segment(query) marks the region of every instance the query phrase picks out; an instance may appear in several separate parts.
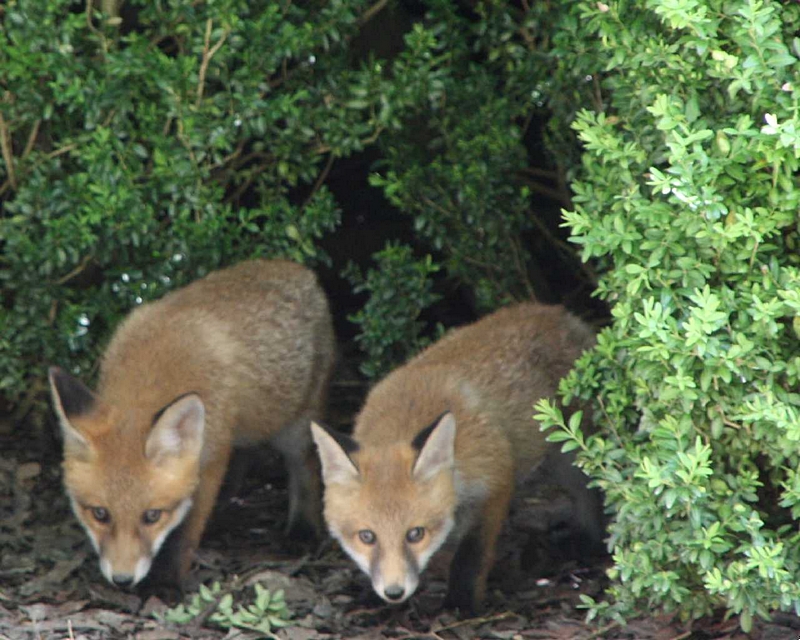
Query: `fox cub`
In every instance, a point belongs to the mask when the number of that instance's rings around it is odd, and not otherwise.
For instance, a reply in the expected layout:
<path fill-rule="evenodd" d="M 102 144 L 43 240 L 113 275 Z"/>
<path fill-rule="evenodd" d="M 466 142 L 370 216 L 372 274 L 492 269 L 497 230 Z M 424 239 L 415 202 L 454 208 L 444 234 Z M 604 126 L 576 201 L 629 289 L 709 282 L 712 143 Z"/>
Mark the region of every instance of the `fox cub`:
<path fill-rule="evenodd" d="M 103 355 L 96 394 L 60 368 L 52 367 L 49 373 L 53 402 L 64 435 L 64 483 L 74 511 L 98 553 L 103 576 L 118 586 L 133 586 L 146 576 L 156 555 L 169 533 L 179 525 L 176 553 L 169 556 L 163 578 L 179 582 L 187 572 L 215 502 L 234 447 L 271 439 L 287 460 L 290 499 L 288 523 L 291 531 L 305 526 L 320 527 L 318 463 L 309 434 L 309 421 L 321 418 L 335 355 L 334 337 L 327 300 L 313 272 L 293 262 L 254 260 L 223 269 L 135 310 L 120 324 Z"/>
<path fill-rule="evenodd" d="M 371 390 L 355 424 L 352 438 L 312 424 L 313 437 L 320 457 L 325 488 L 324 514 L 329 530 L 372 581 L 373 588 L 386 602 L 400 603 L 413 594 L 428 560 L 448 540 L 457 544 L 450 571 L 446 605 L 474 612 L 481 607 L 498 534 L 507 514 L 513 487 L 552 453 L 552 476 L 563 484 L 573 497 L 582 528 L 598 542 L 602 537 L 600 497 L 587 489 L 585 476 L 556 448 L 551 447 L 532 418 L 534 402 L 555 393 L 560 379 L 569 371 L 575 359 L 595 342 L 592 330 L 561 307 L 525 303 L 502 309 L 476 323 L 455 330 L 387 376 Z"/>

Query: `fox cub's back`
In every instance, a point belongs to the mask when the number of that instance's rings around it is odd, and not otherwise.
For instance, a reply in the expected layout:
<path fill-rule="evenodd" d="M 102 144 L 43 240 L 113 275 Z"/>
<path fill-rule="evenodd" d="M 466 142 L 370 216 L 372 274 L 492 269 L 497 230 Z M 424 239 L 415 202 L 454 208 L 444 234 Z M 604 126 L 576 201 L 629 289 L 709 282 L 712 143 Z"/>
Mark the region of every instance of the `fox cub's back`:
<path fill-rule="evenodd" d="M 365 442 L 395 440 L 410 441 L 420 428 L 420 421 L 434 417 L 447 408 L 470 419 L 460 420 L 455 443 L 470 449 L 479 449 L 483 441 L 493 440 L 487 451 L 503 449 L 497 438 L 508 439 L 510 452 L 523 472 L 540 461 L 548 445 L 532 418 L 534 402 L 540 398 L 551 397 L 556 393 L 560 379 L 570 371 L 576 358 L 595 343 L 594 333 L 588 326 L 559 306 L 522 303 L 503 308 L 472 324 L 454 329 L 378 383 L 371 392 L 356 422 L 354 437 Z M 481 419 L 474 423 L 472 417 L 480 415 Z"/>
<path fill-rule="evenodd" d="M 98 391 L 103 398 L 145 411 L 156 411 L 181 392 L 193 391 L 212 400 L 206 412 L 236 410 L 234 438 L 238 444 L 263 439 L 270 423 L 284 421 L 308 405 L 335 357 L 335 344 L 327 302 L 314 273 L 293 262 L 260 260 L 246 262 L 211 274 L 160 299 L 135 309 L 119 326 L 102 359 Z M 224 396 L 224 408 L 213 401 Z"/>

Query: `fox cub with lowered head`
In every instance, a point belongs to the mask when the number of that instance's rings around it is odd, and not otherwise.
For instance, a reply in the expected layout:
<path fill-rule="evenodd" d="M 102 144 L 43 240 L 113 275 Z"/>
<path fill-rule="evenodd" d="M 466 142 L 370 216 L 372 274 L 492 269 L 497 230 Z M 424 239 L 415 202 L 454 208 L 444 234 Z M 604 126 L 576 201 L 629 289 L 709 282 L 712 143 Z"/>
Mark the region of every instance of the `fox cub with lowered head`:
<path fill-rule="evenodd" d="M 582 528 L 597 542 L 602 538 L 600 497 L 587 489 L 585 476 L 556 448 L 551 447 L 533 420 L 533 405 L 538 399 L 555 395 L 560 378 L 566 375 L 581 352 L 595 344 L 592 330 L 561 307 L 524 303 L 502 309 L 475 323 L 455 330 L 387 376 L 371 390 L 355 424 L 352 438 L 311 424 L 321 462 L 324 485 L 324 515 L 330 532 L 372 581 L 373 588 L 386 602 L 402 602 L 415 592 L 422 571 L 433 554 L 448 540 L 457 544 L 450 570 L 447 606 L 473 611 L 481 607 L 498 535 L 507 513 L 515 482 L 521 481 L 549 455 L 550 474 L 571 493 Z"/>
<path fill-rule="evenodd" d="M 96 394 L 58 367 L 49 369 L 52 396 L 64 437 L 64 483 L 74 511 L 98 553 L 103 576 L 119 587 L 139 583 L 148 573 L 160 546 L 179 524 L 176 553 L 170 555 L 163 578 L 178 582 L 187 573 L 216 499 L 234 446 L 252 444 L 269 439 L 285 456 L 289 473 L 289 529 L 321 526 L 318 467 L 309 432 L 309 422 L 322 416 L 335 354 L 334 336 L 327 300 L 312 271 L 288 261 L 253 260 L 222 270 L 134 310 L 118 327 L 103 355 Z"/>

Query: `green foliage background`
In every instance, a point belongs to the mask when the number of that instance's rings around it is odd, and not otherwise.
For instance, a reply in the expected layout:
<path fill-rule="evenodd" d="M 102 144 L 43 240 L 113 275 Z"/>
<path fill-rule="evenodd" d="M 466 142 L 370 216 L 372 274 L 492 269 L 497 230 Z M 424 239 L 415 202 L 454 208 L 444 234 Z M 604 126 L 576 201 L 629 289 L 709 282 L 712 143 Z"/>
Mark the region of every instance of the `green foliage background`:
<path fill-rule="evenodd" d="M 539 406 L 541 421 L 561 426 L 552 436 L 579 450 L 582 465 L 606 492 L 614 551 L 610 602 L 587 603 L 592 614 L 630 615 L 646 604 L 696 617 L 719 607 L 741 613 L 743 626 L 774 608 L 800 610 L 797 516 L 800 512 L 798 381 L 800 370 L 798 211 L 800 5 L 766 0 L 695 0 L 532 3 L 427 1 L 422 5 L 345 0 L 290 3 L 256 0 L 104 2 L 105 13 L 90 2 L 12 0 L 0 8 L 0 291 L 0 396 L 20 415 L 42 394 L 45 365 L 56 361 L 89 378 L 109 330 L 128 309 L 218 267 L 251 256 L 285 256 L 323 268 L 333 262 L 326 251 L 342 224 L 344 199 L 332 191 L 330 176 L 342 160 L 368 150 L 378 158 L 369 181 L 395 209 L 362 214 L 405 217 L 413 236 L 411 243 L 388 242 L 372 262 L 350 265 L 339 277 L 369 298 L 353 314 L 366 375 L 379 376 L 436 335 L 424 313 L 457 286 L 477 314 L 522 297 L 580 300 L 580 287 L 589 283 L 612 309 L 612 322 L 564 385 L 565 394 L 589 399 L 598 434 L 588 438 L 562 420 L 555 404 Z M 556 203 L 565 207 L 564 220 L 587 266 L 561 240 L 549 214 Z M 569 275 L 568 290 L 554 291 L 554 271 Z M 369 40 L 371 32 L 391 42 L 387 53 Z"/>
<path fill-rule="evenodd" d="M 800 511 L 800 393 L 800 285 L 798 160 L 800 156 L 800 5 L 752 0 L 728 2 L 678 0 L 671 2 L 575 3 L 562 21 L 552 51 L 574 77 L 600 73 L 594 109 L 581 109 L 572 125 L 586 150 L 572 186 L 575 206 L 564 218 L 586 259 L 595 259 L 603 273 L 596 292 L 612 305 L 613 324 L 601 333 L 597 349 L 584 358 L 562 389 L 594 401 L 601 434 L 587 440 L 572 426 L 563 423 L 552 405 L 540 405 L 543 421 L 562 425 L 555 437 L 582 451 L 581 462 L 605 492 L 614 520 L 610 528 L 614 557 L 612 601 L 591 605 L 593 613 L 631 614 L 633 602 L 695 617 L 721 607 L 741 614 L 741 625 L 749 630 L 753 617 L 777 609 L 800 611 L 800 537 L 796 521 Z M 585 47 L 575 55 L 576 40 Z"/>

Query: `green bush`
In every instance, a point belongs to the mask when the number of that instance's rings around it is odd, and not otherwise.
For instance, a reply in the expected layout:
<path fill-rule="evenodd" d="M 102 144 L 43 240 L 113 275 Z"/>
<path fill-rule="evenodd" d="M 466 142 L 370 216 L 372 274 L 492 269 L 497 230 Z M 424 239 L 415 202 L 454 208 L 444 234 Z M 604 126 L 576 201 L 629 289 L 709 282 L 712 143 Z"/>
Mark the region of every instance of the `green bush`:
<path fill-rule="evenodd" d="M 317 265 L 329 261 L 319 242 L 338 227 L 342 206 L 328 185 L 334 161 L 370 148 L 377 160 L 370 180 L 396 209 L 381 214 L 406 216 L 413 234 L 409 244 L 389 243 L 372 266 L 349 267 L 344 276 L 369 299 L 354 313 L 367 376 L 378 376 L 435 336 L 427 311 L 443 291 L 467 292 L 476 314 L 518 298 L 555 299 L 590 284 L 612 309 L 613 322 L 563 385 L 564 394 L 589 400 L 598 434 L 586 438 L 549 404 L 537 407 L 543 422 L 562 426 L 553 436 L 580 450 L 579 460 L 607 495 L 614 560 L 610 602 L 588 603 L 592 615 L 629 616 L 647 605 L 695 617 L 719 608 L 741 613 L 743 625 L 775 608 L 799 610 L 800 422 L 800 272 L 798 214 L 800 5 L 763 0 L 578 1 L 522 3 L 429 1 L 387 59 L 370 52 L 365 31 L 386 6 L 360 0 L 296 3 L 232 0 L 200 4 L 186 0 L 103 2 L 110 15 L 67 0 L 17 0 L 4 5 L 0 41 L 0 202 L 0 396 L 16 406 L 42 388 L 45 364 L 59 362 L 88 375 L 111 328 L 129 308 L 224 264 L 254 255 L 285 256 Z M 557 234 L 553 203 L 564 205 L 566 223 L 588 266 L 581 266 Z"/>
<path fill-rule="evenodd" d="M 536 261 L 522 236 L 541 226 L 546 215 L 533 195 L 543 191 L 552 197 L 554 191 L 538 180 L 528 180 L 529 151 L 524 140 L 538 115 L 543 113 L 543 93 L 548 73 L 543 47 L 546 10 L 542 7 L 521 11 L 499 0 L 477 3 L 475 16 L 464 13 L 452 0 L 432 0 L 425 24 L 433 49 L 440 61 L 432 98 L 418 103 L 407 119 L 408 126 L 388 133 L 379 140 L 384 154 L 379 171 L 372 175 L 371 184 L 382 187 L 390 201 L 404 213 L 414 216 L 414 230 L 430 249 L 438 252 L 449 277 L 467 284 L 475 298 L 474 307 L 483 313 L 510 301 L 531 298 L 546 288 L 544 278 L 536 278 Z M 533 175 L 557 174 L 539 169 Z"/>
<path fill-rule="evenodd" d="M 429 40 L 410 33 L 407 49 L 393 60 L 388 74 L 380 62 L 354 63 L 350 43 L 373 13 L 365 0 L 302 3 L 232 0 L 211 3 L 130 1 L 122 6 L 122 16 L 105 14 L 69 0 L 18 0 L 4 6 L 0 36 L 2 165 L 0 169 L 0 285 L 3 295 L 0 313 L 0 392 L 13 406 L 29 388 L 38 391 L 48 362 L 69 363 L 74 371 L 89 374 L 110 328 L 130 308 L 217 267 L 250 256 L 284 256 L 305 262 L 326 261 L 317 240 L 339 224 L 339 208 L 324 182 L 332 161 L 372 145 L 382 131 L 399 127 L 403 111 L 427 94 L 432 56 Z"/>
<path fill-rule="evenodd" d="M 539 405 L 542 420 L 562 426 L 555 438 L 581 450 L 580 462 L 602 488 L 614 518 L 610 531 L 614 554 L 610 603 L 589 603 L 593 612 L 627 616 L 654 606 L 692 618 L 721 607 L 740 614 L 742 627 L 775 609 L 800 611 L 800 472 L 800 232 L 799 225 L 800 93 L 800 5 L 756 0 L 676 0 L 669 2 L 574 2 L 566 9 L 554 40 L 553 59 L 559 61 L 558 78 L 597 78 L 587 87 L 601 103 L 579 112 L 573 126 L 584 146 L 583 162 L 573 183 L 574 209 L 564 214 L 573 239 L 604 271 L 596 293 L 612 305 L 613 324 L 600 334 L 597 350 L 583 359 L 562 387 L 568 395 L 594 399 L 598 435 L 588 438 L 563 423 L 552 406 Z"/>
<path fill-rule="evenodd" d="M 75 372 L 88 376 L 110 330 L 127 310 L 216 268 L 250 256 L 287 256 L 310 264 L 328 261 L 319 241 L 340 224 L 340 204 L 325 184 L 333 161 L 376 145 L 383 156 L 371 180 L 407 216 L 415 234 L 414 247 L 391 258 L 398 269 L 414 269 L 412 255 L 432 254 L 448 279 L 463 286 L 480 312 L 516 298 L 530 297 L 542 283 L 541 266 L 521 236 L 544 224 L 532 213 L 533 193 L 549 189 L 533 174 L 523 174 L 527 160 L 524 139 L 536 126 L 547 69 L 533 53 L 541 49 L 535 11 L 523 12 L 499 1 L 485 3 L 474 16 L 447 0 L 434 0 L 388 59 L 379 59 L 359 40 L 384 3 L 348 0 L 303 3 L 233 0 L 197 4 L 187 0 L 102 2 L 108 13 L 68 0 L 16 0 L 4 9 L 0 51 L 4 97 L 0 102 L 3 160 L 0 170 L 0 284 L 3 294 L 0 316 L 0 395 L 14 406 L 40 391 L 46 363 L 69 364 Z M 365 335 L 360 341 L 372 362 L 363 369 L 373 376 L 420 347 L 431 330 L 416 318 L 434 298 L 428 296 L 401 310 L 409 326 L 389 328 L 375 341 L 382 319 L 356 315 Z"/>
<path fill-rule="evenodd" d="M 416 261 L 407 245 L 390 244 L 374 256 L 378 268 L 368 270 L 363 276 L 356 265 L 350 264 L 344 274 L 353 286 L 354 293 L 368 293 L 369 297 L 362 308 L 348 318 L 360 327 L 360 332 L 356 339 L 366 357 L 360 366 L 361 371 L 369 378 L 379 378 L 404 362 L 408 356 L 420 350 L 431 341 L 425 336 L 426 325 L 420 318 L 422 312 L 436 301 L 440 296 L 432 291 L 433 284 L 430 276 L 440 269 L 429 257 Z"/>

